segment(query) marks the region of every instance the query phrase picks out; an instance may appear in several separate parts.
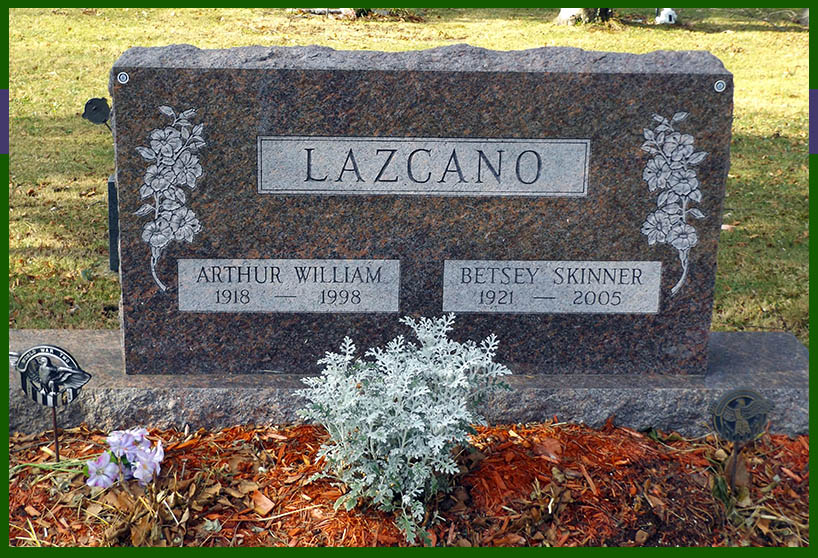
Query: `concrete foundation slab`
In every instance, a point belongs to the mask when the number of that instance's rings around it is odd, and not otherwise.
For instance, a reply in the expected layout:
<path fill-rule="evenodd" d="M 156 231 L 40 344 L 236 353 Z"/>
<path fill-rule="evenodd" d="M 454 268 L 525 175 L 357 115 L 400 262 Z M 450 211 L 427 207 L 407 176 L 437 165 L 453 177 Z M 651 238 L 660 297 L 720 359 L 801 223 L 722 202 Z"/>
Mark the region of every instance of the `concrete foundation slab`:
<path fill-rule="evenodd" d="M 498 396 L 486 406 L 485 415 L 490 423 L 537 422 L 556 416 L 560 420 L 599 426 L 612 414 L 616 424 L 640 430 L 652 427 L 693 437 L 710 432 L 708 406 L 725 392 L 740 387 L 754 388 L 776 405 L 770 415 L 772 431 L 792 435 L 809 432 L 808 351 L 792 334 L 772 332 L 712 332 L 708 344 L 708 373 L 704 376 L 607 374 L 591 375 L 515 375 L 506 379 L 513 389 Z M 93 427 L 109 430 L 143 425 L 216 429 L 238 424 L 263 424 L 295 422 L 302 401 L 294 392 L 302 387 L 301 374 L 209 375 L 188 375 L 171 372 L 161 375 L 125 375 L 120 332 L 113 330 L 10 330 L 10 350 L 19 352 L 37 344 L 50 343 L 68 350 L 93 377 L 73 403 L 59 409 L 61 427 L 70 427 L 84 422 Z M 34 432 L 50 429 L 50 412 L 27 398 L 21 389 L 18 374 L 9 370 L 9 431 Z"/>

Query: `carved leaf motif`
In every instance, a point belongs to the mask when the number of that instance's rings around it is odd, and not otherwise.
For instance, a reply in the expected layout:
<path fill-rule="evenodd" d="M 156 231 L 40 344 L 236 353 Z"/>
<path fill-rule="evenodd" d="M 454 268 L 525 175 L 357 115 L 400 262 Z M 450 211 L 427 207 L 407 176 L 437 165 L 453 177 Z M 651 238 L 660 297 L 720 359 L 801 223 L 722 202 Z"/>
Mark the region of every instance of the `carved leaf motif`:
<path fill-rule="evenodd" d="M 671 223 L 675 224 L 676 223 L 681 220 L 681 216 L 682 210 L 680 204 L 673 202 L 661 207 L 660 209 L 667 214 L 670 219 Z"/>
<path fill-rule="evenodd" d="M 688 160 L 688 164 L 694 165 L 699 163 L 707 156 L 707 152 L 697 152 L 693 154 L 692 154 Z"/>
<path fill-rule="evenodd" d="M 162 201 L 162 209 L 165 210 L 172 211 L 181 207 L 181 204 L 177 200 L 168 198 Z"/>
<path fill-rule="evenodd" d="M 156 153 L 151 149 L 144 147 L 137 147 L 136 150 L 144 159 L 149 160 L 156 160 Z"/>
<path fill-rule="evenodd" d="M 654 154 L 658 153 L 658 149 L 650 142 L 647 142 L 647 141 L 642 144 L 641 149 L 649 153 Z"/>
<path fill-rule="evenodd" d="M 172 193 L 181 204 L 184 204 L 186 201 L 186 195 L 184 191 L 180 188 L 175 188 Z"/>
<path fill-rule="evenodd" d="M 670 190 L 662 192 L 659 196 L 657 200 L 657 206 L 661 207 L 669 203 L 674 203 L 679 200 L 679 196 L 674 192 Z"/>
<path fill-rule="evenodd" d="M 133 215 L 142 216 L 148 215 L 154 213 L 155 209 L 152 205 L 148 204 L 143 204 Z"/>
<path fill-rule="evenodd" d="M 688 213 L 693 217 L 697 219 L 701 219 L 705 218 L 705 216 L 700 210 L 696 208 L 691 208 Z"/>
<path fill-rule="evenodd" d="M 170 117 L 175 117 L 175 111 L 171 107 L 162 105 L 164 106 L 159 107 L 160 112 Z"/>
<path fill-rule="evenodd" d="M 192 137 L 188 143 L 188 147 L 190 151 L 194 153 L 198 152 L 201 148 L 205 146 L 205 141 L 198 137 Z"/>
<path fill-rule="evenodd" d="M 684 120 L 689 116 L 688 112 L 681 111 L 676 113 L 675 113 L 672 118 L 672 122 L 677 123 L 675 122 L 680 122 Z"/>
<path fill-rule="evenodd" d="M 643 134 L 646 140 L 650 141 L 654 140 L 655 135 L 653 131 L 648 129 L 643 129 Z"/>

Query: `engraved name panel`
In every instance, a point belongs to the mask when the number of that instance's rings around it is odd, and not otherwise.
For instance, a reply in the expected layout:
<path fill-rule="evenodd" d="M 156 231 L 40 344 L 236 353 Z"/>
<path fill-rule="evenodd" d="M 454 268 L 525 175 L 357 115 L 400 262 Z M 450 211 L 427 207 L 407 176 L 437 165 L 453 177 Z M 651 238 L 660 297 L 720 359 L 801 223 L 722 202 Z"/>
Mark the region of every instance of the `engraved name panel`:
<path fill-rule="evenodd" d="M 655 313 L 659 310 L 661 262 L 655 261 L 512 261 L 446 260 L 444 267 L 443 312 L 499 313 Z"/>
<path fill-rule="evenodd" d="M 319 194 L 342 195 L 367 194 L 402 194 L 456 196 L 561 196 L 578 197 L 587 195 L 590 143 L 589 139 L 515 139 L 324 137 L 260 137 L 258 141 L 258 192 L 274 194 Z"/>
<path fill-rule="evenodd" d="M 179 259 L 178 264 L 178 310 L 185 312 L 262 312 L 335 313 L 397 312 L 399 308 L 399 287 L 400 273 L 398 260 L 273 259 Z"/>

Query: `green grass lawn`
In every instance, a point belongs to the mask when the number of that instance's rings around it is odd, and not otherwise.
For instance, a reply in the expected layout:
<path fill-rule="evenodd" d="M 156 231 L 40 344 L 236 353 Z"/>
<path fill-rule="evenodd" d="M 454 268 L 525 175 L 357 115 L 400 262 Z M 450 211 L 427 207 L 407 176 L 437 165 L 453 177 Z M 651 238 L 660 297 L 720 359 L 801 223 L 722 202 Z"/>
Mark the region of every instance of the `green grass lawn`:
<path fill-rule="evenodd" d="M 9 11 L 10 116 L 9 239 L 10 328 L 118 328 L 119 277 L 107 270 L 107 178 L 114 166 L 112 139 L 105 127 L 91 125 L 79 117 L 87 98 L 107 95 L 108 71 L 119 55 L 129 47 L 189 43 L 206 49 L 250 45 L 324 45 L 339 49 L 412 50 L 459 43 L 502 50 L 555 46 L 642 53 L 662 49 L 704 49 L 716 54 L 736 78 L 731 172 L 727 183 L 724 222 L 733 227 L 721 233 L 713 324 L 715 330 L 785 330 L 808 344 L 808 180 L 808 110 L 809 34 L 807 28 L 788 22 L 782 10 L 679 9 L 683 25 L 656 27 L 636 20 L 649 20 L 653 9 L 619 11 L 620 20 L 607 25 L 563 26 L 552 24 L 556 9 L 467 9 L 423 10 L 423 22 L 375 19 L 345 21 L 268 9 L 52 9 L 14 9 Z"/>

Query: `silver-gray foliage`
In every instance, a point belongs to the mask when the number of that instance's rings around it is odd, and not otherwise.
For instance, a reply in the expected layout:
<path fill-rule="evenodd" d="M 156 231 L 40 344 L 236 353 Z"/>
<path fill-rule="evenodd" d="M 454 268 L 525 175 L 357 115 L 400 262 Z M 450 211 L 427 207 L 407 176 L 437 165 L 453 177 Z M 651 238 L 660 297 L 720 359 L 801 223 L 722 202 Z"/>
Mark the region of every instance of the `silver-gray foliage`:
<path fill-rule="evenodd" d="M 416 345 L 399 336 L 382 348 L 369 349 L 363 359 L 356 357 L 356 348 L 351 339 L 345 338 L 338 353 L 329 353 L 318 363 L 324 365 L 321 375 L 303 380 L 308 387 L 300 393 L 310 402 L 299 414 L 324 426 L 331 437 L 318 453 L 326 459 L 326 474 L 345 483 L 349 490 L 337 500 L 335 506 L 351 509 L 361 502 L 368 502 L 382 510 L 399 512 L 396 523 L 410 542 L 414 541 L 423 518 L 426 500 L 439 489 L 444 488 L 448 477 L 459 470 L 453 454 L 455 446 L 468 444 L 468 434 L 473 431 L 471 425 L 485 422 L 477 408 L 493 390 L 505 386 L 499 378 L 511 373 L 506 367 L 493 361 L 499 343 L 493 334 L 478 345 L 474 342 L 459 343 L 448 338 L 454 322 L 454 314 L 435 319 L 405 317 L 400 321 L 413 329 L 420 345 Z"/>

